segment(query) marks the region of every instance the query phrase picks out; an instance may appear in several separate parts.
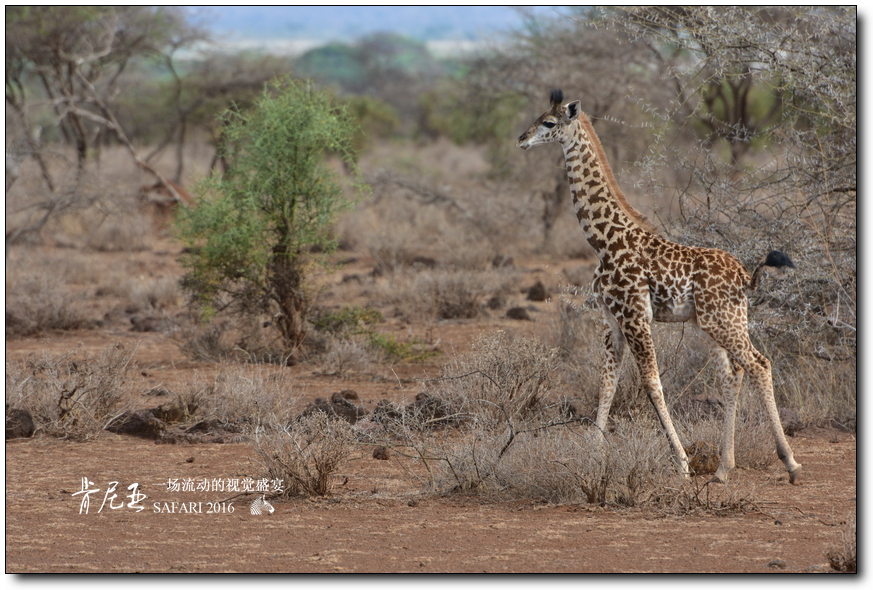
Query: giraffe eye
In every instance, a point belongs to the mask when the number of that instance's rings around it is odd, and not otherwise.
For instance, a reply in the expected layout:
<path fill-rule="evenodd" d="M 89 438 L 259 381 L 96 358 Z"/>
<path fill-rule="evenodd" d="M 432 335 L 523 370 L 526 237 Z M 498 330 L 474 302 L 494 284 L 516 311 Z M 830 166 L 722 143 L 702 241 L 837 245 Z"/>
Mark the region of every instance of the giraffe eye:
<path fill-rule="evenodd" d="M 543 124 L 545 127 L 550 129 L 554 127 L 555 127 L 556 123 L 554 122 L 548 121 L 544 121 Z"/>

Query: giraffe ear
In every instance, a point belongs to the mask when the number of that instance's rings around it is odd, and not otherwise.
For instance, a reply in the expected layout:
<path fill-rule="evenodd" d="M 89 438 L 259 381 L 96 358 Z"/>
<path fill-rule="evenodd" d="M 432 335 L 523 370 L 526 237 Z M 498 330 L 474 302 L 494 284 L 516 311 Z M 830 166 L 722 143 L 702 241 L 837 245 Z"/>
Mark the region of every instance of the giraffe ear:
<path fill-rule="evenodd" d="M 578 99 L 565 105 L 565 114 L 568 120 L 571 121 L 575 120 L 581 112 L 581 103 Z"/>

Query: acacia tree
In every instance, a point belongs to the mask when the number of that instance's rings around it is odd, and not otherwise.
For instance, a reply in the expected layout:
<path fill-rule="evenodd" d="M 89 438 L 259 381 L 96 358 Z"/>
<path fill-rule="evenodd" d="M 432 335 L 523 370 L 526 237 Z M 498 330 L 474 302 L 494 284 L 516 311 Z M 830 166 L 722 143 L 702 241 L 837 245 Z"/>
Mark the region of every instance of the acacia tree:
<path fill-rule="evenodd" d="M 32 211 L 25 223 L 6 232 L 6 249 L 27 234 L 40 232 L 50 217 L 66 210 L 87 205 L 88 199 L 78 190 L 89 158 L 100 134 L 111 133 L 123 144 L 136 164 L 153 175 L 178 199 L 174 188 L 155 170 L 141 158 L 117 117 L 115 100 L 120 92 L 120 80 L 133 63 L 159 55 L 168 46 L 179 47 L 202 35 L 187 24 L 184 11 L 178 8 L 83 6 L 6 6 L 5 67 L 5 91 L 6 103 L 25 143 L 15 156 L 21 159 L 31 156 L 39 167 L 45 190 L 44 198 L 29 198 L 27 208 Z M 45 145 L 36 140 L 40 133 L 58 128 L 62 139 L 76 149 L 75 178 L 72 186 L 65 184 L 56 167 L 47 166 Z"/>
<path fill-rule="evenodd" d="M 76 147 L 79 172 L 83 171 L 89 150 L 99 130 L 106 129 L 115 133 L 124 144 L 126 138 L 114 115 L 112 101 L 118 91 L 118 81 L 134 59 L 158 55 L 168 45 L 183 45 L 199 38 L 186 23 L 184 11 L 178 8 L 55 6 L 16 6 L 6 8 L 6 102 L 19 116 L 20 122 L 27 132 L 30 124 L 27 111 L 33 107 L 35 86 L 30 82 L 36 80 L 43 96 L 36 95 L 37 102 L 46 100 L 53 110 L 65 139 Z"/>
<path fill-rule="evenodd" d="M 287 79 L 269 84 L 249 111 L 226 110 L 221 119 L 223 141 L 220 148 L 228 167 L 222 175 L 214 175 L 200 182 L 198 206 L 182 211 L 176 225 L 181 240 L 191 248 L 182 263 L 188 269 L 183 281 L 206 317 L 223 310 L 248 316 L 270 314 L 290 353 L 302 344 L 307 333 L 305 318 L 311 299 L 306 282 L 306 271 L 315 251 L 328 252 L 335 246 L 328 229 L 338 211 L 350 204 L 334 173 L 325 165 L 326 154 L 336 154 L 353 170 L 352 140 L 356 129 L 344 108 L 336 106 L 328 93 L 315 90 L 309 83 Z"/>

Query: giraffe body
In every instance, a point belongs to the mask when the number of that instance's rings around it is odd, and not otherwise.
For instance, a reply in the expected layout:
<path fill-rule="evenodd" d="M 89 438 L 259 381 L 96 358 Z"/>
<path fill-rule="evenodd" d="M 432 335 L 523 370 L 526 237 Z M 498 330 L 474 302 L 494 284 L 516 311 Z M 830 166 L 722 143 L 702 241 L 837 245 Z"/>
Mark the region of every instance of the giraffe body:
<path fill-rule="evenodd" d="M 734 435 L 737 397 L 744 374 L 749 374 L 752 391 L 761 397 L 768 413 L 779 456 L 788 471 L 791 483 L 795 483 L 801 470 L 786 439 L 774 399 L 770 361 L 754 348 L 749 338 L 747 316 L 748 305 L 747 290 L 757 286 L 763 266 L 794 266 L 786 255 L 773 251 L 751 275 L 735 257 L 721 250 L 678 245 L 657 234 L 652 224 L 629 204 L 617 186 L 593 127 L 576 101 L 563 105 L 563 92 L 552 91 L 551 107 L 519 139 L 517 145 L 523 149 L 545 143 L 560 143 L 563 148 L 575 213 L 585 236 L 601 261 L 594 275 L 593 289 L 605 318 L 605 357 L 601 378 L 596 425 L 605 433 L 617 382 L 618 368 L 627 346 L 638 364 L 644 387 L 677 458 L 681 473 L 688 475 L 688 459 L 674 427 L 664 399 L 651 332 L 651 322 L 692 322 L 707 336 L 725 397 L 725 421 L 719 466 L 712 480 L 724 482 L 734 465 Z"/>

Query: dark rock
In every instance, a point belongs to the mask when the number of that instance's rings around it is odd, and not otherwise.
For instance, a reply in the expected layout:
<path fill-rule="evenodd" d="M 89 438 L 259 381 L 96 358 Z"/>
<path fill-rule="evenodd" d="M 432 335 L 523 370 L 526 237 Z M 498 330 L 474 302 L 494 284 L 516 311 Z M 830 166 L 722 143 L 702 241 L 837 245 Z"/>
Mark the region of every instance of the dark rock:
<path fill-rule="evenodd" d="M 361 406 L 357 406 L 350 401 L 351 399 L 358 400 L 358 394 L 353 390 L 343 390 L 343 391 L 332 394 L 330 402 L 322 398 L 316 398 L 313 404 L 304 409 L 298 418 L 310 415 L 314 412 L 324 412 L 341 418 L 352 424 L 354 424 L 369 412 Z"/>
<path fill-rule="evenodd" d="M 410 264 L 413 268 L 420 267 L 431 269 L 436 267 L 438 263 L 435 259 L 429 257 L 423 256 L 416 256 L 411 260 Z"/>
<path fill-rule="evenodd" d="M 352 274 L 344 275 L 341 280 L 341 284 L 345 284 L 350 282 L 363 283 L 365 279 L 361 274 L 356 273 Z"/>
<path fill-rule="evenodd" d="M 789 408 L 780 407 L 778 410 L 784 433 L 788 436 L 794 436 L 799 431 L 803 429 L 806 425 L 797 412 Z"/>
<path fill-rule="evenodd" d="M 360 400 L 358 393 L 354 390 L 350 389 L 346 389 L 339 392 L 332 393 L 331 401 L 334 403 L 341 403 L 346 400 Z"/>
<path fill-rule="evenodd" d="M 166 429 L 165 424 L 152 413 L 151 410 L 127 411 L 111 422 L 105 429 L 116 434 L 125 434 L 143 438 L 154 439 L 160 438 L 164 434 Z"/>
<path fill-rule="evenodd" d="M 778 408 L 780 421 L 782 425 L 783 431 L 787 436 L 795 436 L 796 433 L 807 426 L 802 420 L 797 412 L 791 409 L 783 407 Z M 769 423 L 769 418 L 768 413 L 762 409 L 755 412 L 751 415 L 751 419 L 758 423 Z"/>
<path fill-rule="evenodd" d="M 452 414 L 455 414 L 454 409 L 446 401 L 423 392 L 416 395 L 416 400 L 409 407 L 413 414 L 423 425 L 438 425 L 447 424 L 456 421 Z"/>
<path fill-rule="evenodd" d="M 537 281 L 527 292 L 527 299 L 533 301 L 545 301 L 548 297 L 548 293 L 545 287 L 541 281 Z"/>
<path fill-rule="evenodd" d="M 11 408 L 7 406 L 5 412 L 6 416 L 5 421 L 5 440 L 20 438 L 28 438 L 32 437 L 35 431 L 35 425 L 31 414 L 28 410 L 15 408 Z"/>
<path fill-rule="evenodd" d="M 167 327 L 167 322 L 163 319 L 151 317 L 140 318 L 140 317 L 135 316 L 130 318 L 130 321 L 132 325 L 131 331 L 138 332 L 163 332 Z"/>
<path fill-rule="evenodd" d="M 515 307 L 508 309 L 505 315 L 506 318 L 516 320 L 533 321 L 528 312 L 527 309 L 520 307 Z"/>
<path fill-rule="evenodd" d="M 236 434 L 243 432 L 240 424 L 225 421 L 213 418 L 201 421 L 184 431 L 189 434 L 229 434 L 227 433 Z"/>
<path fill-rule="evenodd" d="M 403 409 L 386 399 L 382 399 L 377 403 L 376 407 L 373 411 L 373 420 L 380 423 L 384 423 L 394 421 L 400 421 L 403 417 Z"/>
<path fill-rule="evenodd" d="M 502 254 L 498 254 L 492 259 L 491 263 L 493 268 L 510 268 L 514 266 L 513 258 Z"/>
<path fill-rule="evenodd" d="M 384 424 L 395 422 L 403 424 L 410 427 L 423 428 L 441 426 L 457 423 L 459 419 L 456 411 L 452 405 L 444 400 L 423 392 L 417 395 L 414 402 L 403 407 L 384 399 L 379 402 L 373 412 L 373 420 Z"/>
<path fill-rule="evenodd" d="M 579 411 L 576 405 L 568 398 L 565 398 L 560 401 L 559 407 L 561 416 L 565 418 L 573 419 L 582 415 Z"/>
<path fill-rule="evenodd" d="M 488 309 L 495 310 L 499 309 L 505 305 L 505 300 L 502 296 L 498 295 L 494 295 L 487 301 L 486 306 Z"/>
<path fill-rule="evenodd" d="M 183 408 L 176 404 L 170 403 L 166 403 L 150 410 L 155 417 L 166 423 L 177 422 L 181 422 L 187 419 L 189 415 L 194 413 L 196 411 L 196 407 Z"/>

